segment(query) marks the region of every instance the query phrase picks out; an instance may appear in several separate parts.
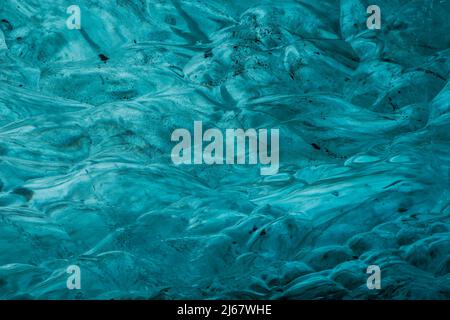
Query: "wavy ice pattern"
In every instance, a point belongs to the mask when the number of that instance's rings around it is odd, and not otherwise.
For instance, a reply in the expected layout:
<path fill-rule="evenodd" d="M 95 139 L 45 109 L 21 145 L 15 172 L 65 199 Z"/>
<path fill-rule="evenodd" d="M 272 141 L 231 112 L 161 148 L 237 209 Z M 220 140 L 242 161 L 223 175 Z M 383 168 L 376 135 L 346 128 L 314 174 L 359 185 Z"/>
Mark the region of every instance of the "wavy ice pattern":
<path fill-rule="evenodd" d="M 143 298 L 152 299 L 206 298 L 297 299 L 450 299 L 450 205 L 449 196 L 450 132 L 450 0 L 376 1 L 382 12 L 382 30 L 366 30 L 368 0 L 321 1 L 129 0 L 102 1 L 0 0 L 0 298 L 79 299 Z M 205 127 L 230 128 L 280 128 L 280 170 L 277 175 L 262 177 L 257 166 L 174 166 L 170 160 L 171 132 L 177 128 L 191 128 L 194 120 L 203 121 Z M 82 10 L 82 30 L 66 29 L 66 8 L 76 2 Z M 367 290 L 366 266 L 379 265 L 382 271 L 382 290 Z M 74 264 L 81 267 L 81 290 L 66 289 L 67 267 Z"/>

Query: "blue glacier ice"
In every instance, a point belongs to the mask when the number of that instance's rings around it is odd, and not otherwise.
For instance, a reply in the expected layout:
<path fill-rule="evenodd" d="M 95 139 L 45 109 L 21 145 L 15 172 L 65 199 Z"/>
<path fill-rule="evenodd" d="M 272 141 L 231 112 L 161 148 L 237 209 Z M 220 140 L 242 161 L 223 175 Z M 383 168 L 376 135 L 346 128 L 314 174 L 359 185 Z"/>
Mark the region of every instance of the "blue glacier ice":
<path fill-rule="evenodd" d="M 450 0 L 376 0 L 381 10 L 381 30 L 368 30 L 366 23 L 369 0 L 273 0 L 106 0 L 0 0 L 0 299 L 450 299 Z M 173 165 L 170 154 L 173 144 L 169 136 L 177 128 L 191 128 L 195 120 L 211 128 L 278 128 L 280 132 L 280 169 L 277 175 L 261 176 L 258 165 Z M 370 264 L 381 267 L 381 290 L 368 290 L 366 269 Z M 81 269 L 81 290 L 68 290 L 66 268 L 75 264 Z M 76 3 L 81 9 L 81 29 L 68 29 L 66 8 Z"/>

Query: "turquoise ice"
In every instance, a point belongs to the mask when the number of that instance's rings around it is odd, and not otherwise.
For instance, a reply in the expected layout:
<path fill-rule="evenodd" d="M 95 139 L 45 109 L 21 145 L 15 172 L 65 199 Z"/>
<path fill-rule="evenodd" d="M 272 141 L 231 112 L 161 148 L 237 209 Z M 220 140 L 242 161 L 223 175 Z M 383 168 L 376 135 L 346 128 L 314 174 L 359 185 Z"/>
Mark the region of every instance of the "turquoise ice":
<path fill-rule="evenodd" d="M 376 1 L 381 10 L 381 30 L 366 29 L 368 0 L 281 1 L 169 0 L 0 0 L 0 298 L 51 299 L 179 299 L 183 298 L 320 299 L 450 299 L 450 129 L 450 0 Z M 280 132 L 280 167 L 277 175 L 261 176 L 259 166 L 235 165 L 174 165 L 170 158 L 172 132 L 178 128 L 191 128 L 195 120 L 210 128 L 278 128 Z M 73 264 L 81 268 L 81 290 L 66 288 L 67 268 Z M 81 29 L 68 29 L 66 8 L 75 4 L 81 8 Z M 381 267 L 381 290 L 367 289 L 368 265 Z"/>

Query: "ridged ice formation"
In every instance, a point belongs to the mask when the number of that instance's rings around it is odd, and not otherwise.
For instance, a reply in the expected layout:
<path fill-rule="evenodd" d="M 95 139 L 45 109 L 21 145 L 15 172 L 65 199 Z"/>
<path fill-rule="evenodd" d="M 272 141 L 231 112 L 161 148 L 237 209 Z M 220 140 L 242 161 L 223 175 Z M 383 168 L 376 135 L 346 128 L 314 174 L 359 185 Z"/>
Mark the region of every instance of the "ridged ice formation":
<path fill-rule="evenodd" d="M 381 31 L 366 29 L 368 0 L 321 1 L 129 0 L 104 1 L 0 0 L 0 298 L 80 299 L 139 298 L 345 298 L 450 298 L 450 211 L 449 190 L 450 138 L 450 0 L 377 0 L 382 16 Z M 172 165 L 170 133 L 177 128 L 191 128 L 195 119 L 212 128 L 280 128 L 280 174 L 261 177 L 258 166 Z M 78 3 L 82 14 L 82 30 L 68 30 L 66 7 Z M 382 271 L 382 290 L 368 290 L 366 267 L 379 264 Z M 67 290 L 68 265 L 80 266 L 82 290 Z"/>

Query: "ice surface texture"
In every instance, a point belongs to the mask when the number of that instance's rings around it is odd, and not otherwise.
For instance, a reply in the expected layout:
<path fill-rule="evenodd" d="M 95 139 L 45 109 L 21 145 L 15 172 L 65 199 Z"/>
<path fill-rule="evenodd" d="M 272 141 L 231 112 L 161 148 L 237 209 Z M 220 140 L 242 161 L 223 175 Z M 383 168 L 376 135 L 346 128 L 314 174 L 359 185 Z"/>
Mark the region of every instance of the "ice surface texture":
<path fill-rule="evenodd" d="M 0 298 L 78 299 L 143 298 L 240 298 L 327 299 L 450 298 L 450 228 L 449 175 L 450 153 L 450 0 L 397 1 L 377 0 L 382 16 L 382 30 L 368 30 L 366 24 L 368 1 L 356 0 L 327 1 L 123 0 L 106 1 L 0 0 Z M 194 120 L 201 120 L 206 128 L 280 128 L 280 171 L 276 176 L 261 177 L 258 166 L 174 166 L 170 160 L 172 130 L 192 127 Z M 379 264 L 382 271 L 382 290 L 368 290 L 366 267 Z M 82 14 L 82 30 L 68 30 L 66 8 L 78 3 Z M 68 265 L 80 265 L 82 290 L 67 290 Z"/>

